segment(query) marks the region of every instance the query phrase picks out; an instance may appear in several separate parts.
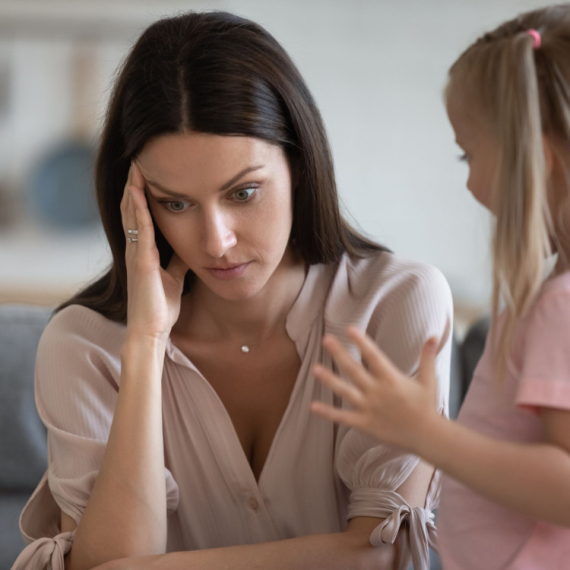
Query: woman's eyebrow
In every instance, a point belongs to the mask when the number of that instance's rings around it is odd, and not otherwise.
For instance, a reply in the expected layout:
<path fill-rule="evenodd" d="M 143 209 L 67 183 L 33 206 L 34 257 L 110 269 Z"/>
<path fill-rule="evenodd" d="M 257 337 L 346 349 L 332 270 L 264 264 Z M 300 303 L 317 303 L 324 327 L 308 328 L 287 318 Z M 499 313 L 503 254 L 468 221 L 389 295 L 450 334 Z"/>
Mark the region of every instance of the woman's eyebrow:
<path fill-rule="evenodd" d="M 254 166 L 247 167 L 241 171 L 233 177 L 220 188 L 219 192 L 226 190 L 230 187 L 246 174 L 260 169 L 266 165 L 256 165 Z M 161 185 L 148 179 L 145 179 L 147 184 L 148 185 L 153 187 L 170 196 L 178 198 L 188 198 L 188 196 L 180 193 L 169 190 L 165 188 Z"/>
<path fill-rule="evenodd" d="M 246 174 L 253 171 L 258 170 L 264 167 L 266 165 L 257 165 L 255 166 L 251 166 L 244 169 L 223 185 L 220 189 L 220 191 L 226 190 L 230 187 Z"/>

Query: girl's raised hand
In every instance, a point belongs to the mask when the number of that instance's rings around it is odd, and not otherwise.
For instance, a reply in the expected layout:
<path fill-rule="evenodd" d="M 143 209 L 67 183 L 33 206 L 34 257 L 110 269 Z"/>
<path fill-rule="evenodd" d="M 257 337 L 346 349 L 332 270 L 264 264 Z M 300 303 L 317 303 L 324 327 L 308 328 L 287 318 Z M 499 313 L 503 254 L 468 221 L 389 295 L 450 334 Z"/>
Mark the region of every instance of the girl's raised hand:
<path fill-rule="evenodd" d="M 435 369 L 435 360 L 438 350 L 437 339 L 432 338 L 423 346 L 417 379 L 406 376 L 385 356 L 373 340 L 353 327 L 348 327 L 347 334 L 358 348 L 367 367 L 356 361 L 335 337 L 325 336 L 323 344 L 333 358 L 339 369 L 352 383 L 348 382 L 321 365 L 317 365 L 312 369 L 317 379 L 351 404 L 351 409 L 334 408 L 321 402 L 312 402 L 311 410 L 328 419 L 360 430 L 386 443 L 399 446 L 413 452 L 418 432 L 429 418 L 438 415 L 437 380 Z"/>
<path fill-rule="evenodd" d="M 184 278 L 188 268 L 175 252 L 166 270 L 160 267 L 159 253 L 156 244 L 153 224 L 144 190 L 145 180 L 134 160 L 132 160 L 121 204 L 123 227 L 127 241 L 125 256 L 127 272 L 128 303 L 127 314 L 127 335 L 165 340 L 169 335 L 172 327 L 179 317 Z M 127 230 L 137 230 L 139 234 L 129 234 Z M 128 243 L 129 237 L 137 239 Z"/>

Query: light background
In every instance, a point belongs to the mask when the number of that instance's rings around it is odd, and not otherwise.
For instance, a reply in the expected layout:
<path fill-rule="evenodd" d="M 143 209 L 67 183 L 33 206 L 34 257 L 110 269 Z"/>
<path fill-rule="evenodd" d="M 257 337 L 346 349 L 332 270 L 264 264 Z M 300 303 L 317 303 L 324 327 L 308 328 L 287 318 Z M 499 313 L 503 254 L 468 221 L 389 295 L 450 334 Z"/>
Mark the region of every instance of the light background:
<path fill-rule="evenodd" d="M 441 269 L 451 285 L 456 304 L 472 315 L 487 307 L 490 289 L 490 218 L 465 189 L 467 167 L 456 159 L 459 155 L 441 97 L 447 70 L 459 53 L 485 31 L 525 10 L 543 6 L 548 2 L 512 0 L 214 0 L 209 2 L 94 1 L 0 1 L 0 62 L 9 72 L 10 81 L 0 125 L 0 180 L 12 198 L 13 215 L 19 221 L 0 231 L 0 301 L 50 302 L 64 297 L 103 271 L 110 259 L 104 236 L 98 228 L 70 233 L 44 227 L 21 205 L 32 167 L 46 147 L 66 136 L 71 126 L 71 57 L 78 37 L 90 36 L 103 38 L 97 49 L 95 80 L 83 110 L 92 117 L 92 137 L 98 135 L 114 72 L 131 43 L 146 25 L 161 16 L 189 9 L 224 9 L 249 18 L 265 26 L 293 57 L 316 99 L 326 124 L 334 156 L 339 190 L 349 216 L 360 228 L 401 255 L 433 264 Z"/>

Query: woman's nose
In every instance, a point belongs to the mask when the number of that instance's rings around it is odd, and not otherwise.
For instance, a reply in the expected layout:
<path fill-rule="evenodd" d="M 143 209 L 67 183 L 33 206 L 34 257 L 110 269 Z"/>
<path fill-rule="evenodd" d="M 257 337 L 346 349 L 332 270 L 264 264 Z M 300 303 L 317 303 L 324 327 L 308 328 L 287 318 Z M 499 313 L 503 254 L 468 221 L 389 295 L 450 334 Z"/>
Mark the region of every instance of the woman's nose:
<path fill-rule="evenodd" d="M 232 230 L 230 220 L 220 212 L 212 212 L 205 215 L 203 237 L 203 247 L 207 254 L 214 258 L 221 258 L 236 244 L 237 240 L 234 231 Z"/>

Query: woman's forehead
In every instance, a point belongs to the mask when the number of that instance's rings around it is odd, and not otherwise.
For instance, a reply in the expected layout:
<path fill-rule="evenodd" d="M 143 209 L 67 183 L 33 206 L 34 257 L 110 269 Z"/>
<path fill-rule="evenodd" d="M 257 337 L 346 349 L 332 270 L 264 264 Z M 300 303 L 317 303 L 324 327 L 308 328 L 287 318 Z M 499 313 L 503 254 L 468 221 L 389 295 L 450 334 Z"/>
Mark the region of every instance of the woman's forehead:
<path fill-rule="evenodd" d="M 148 142 L 136 159 L 145 178 L 156 182 L 172 191 L 181 192 L 196 185 L 203 187 L 221 187 L 238 174 L 247 169 L 258 172 L 278 169 L 286 159 L 281 147 L 253 137 L 235 136 L 226 136 L 192 132 L 163 135 Z"/>

